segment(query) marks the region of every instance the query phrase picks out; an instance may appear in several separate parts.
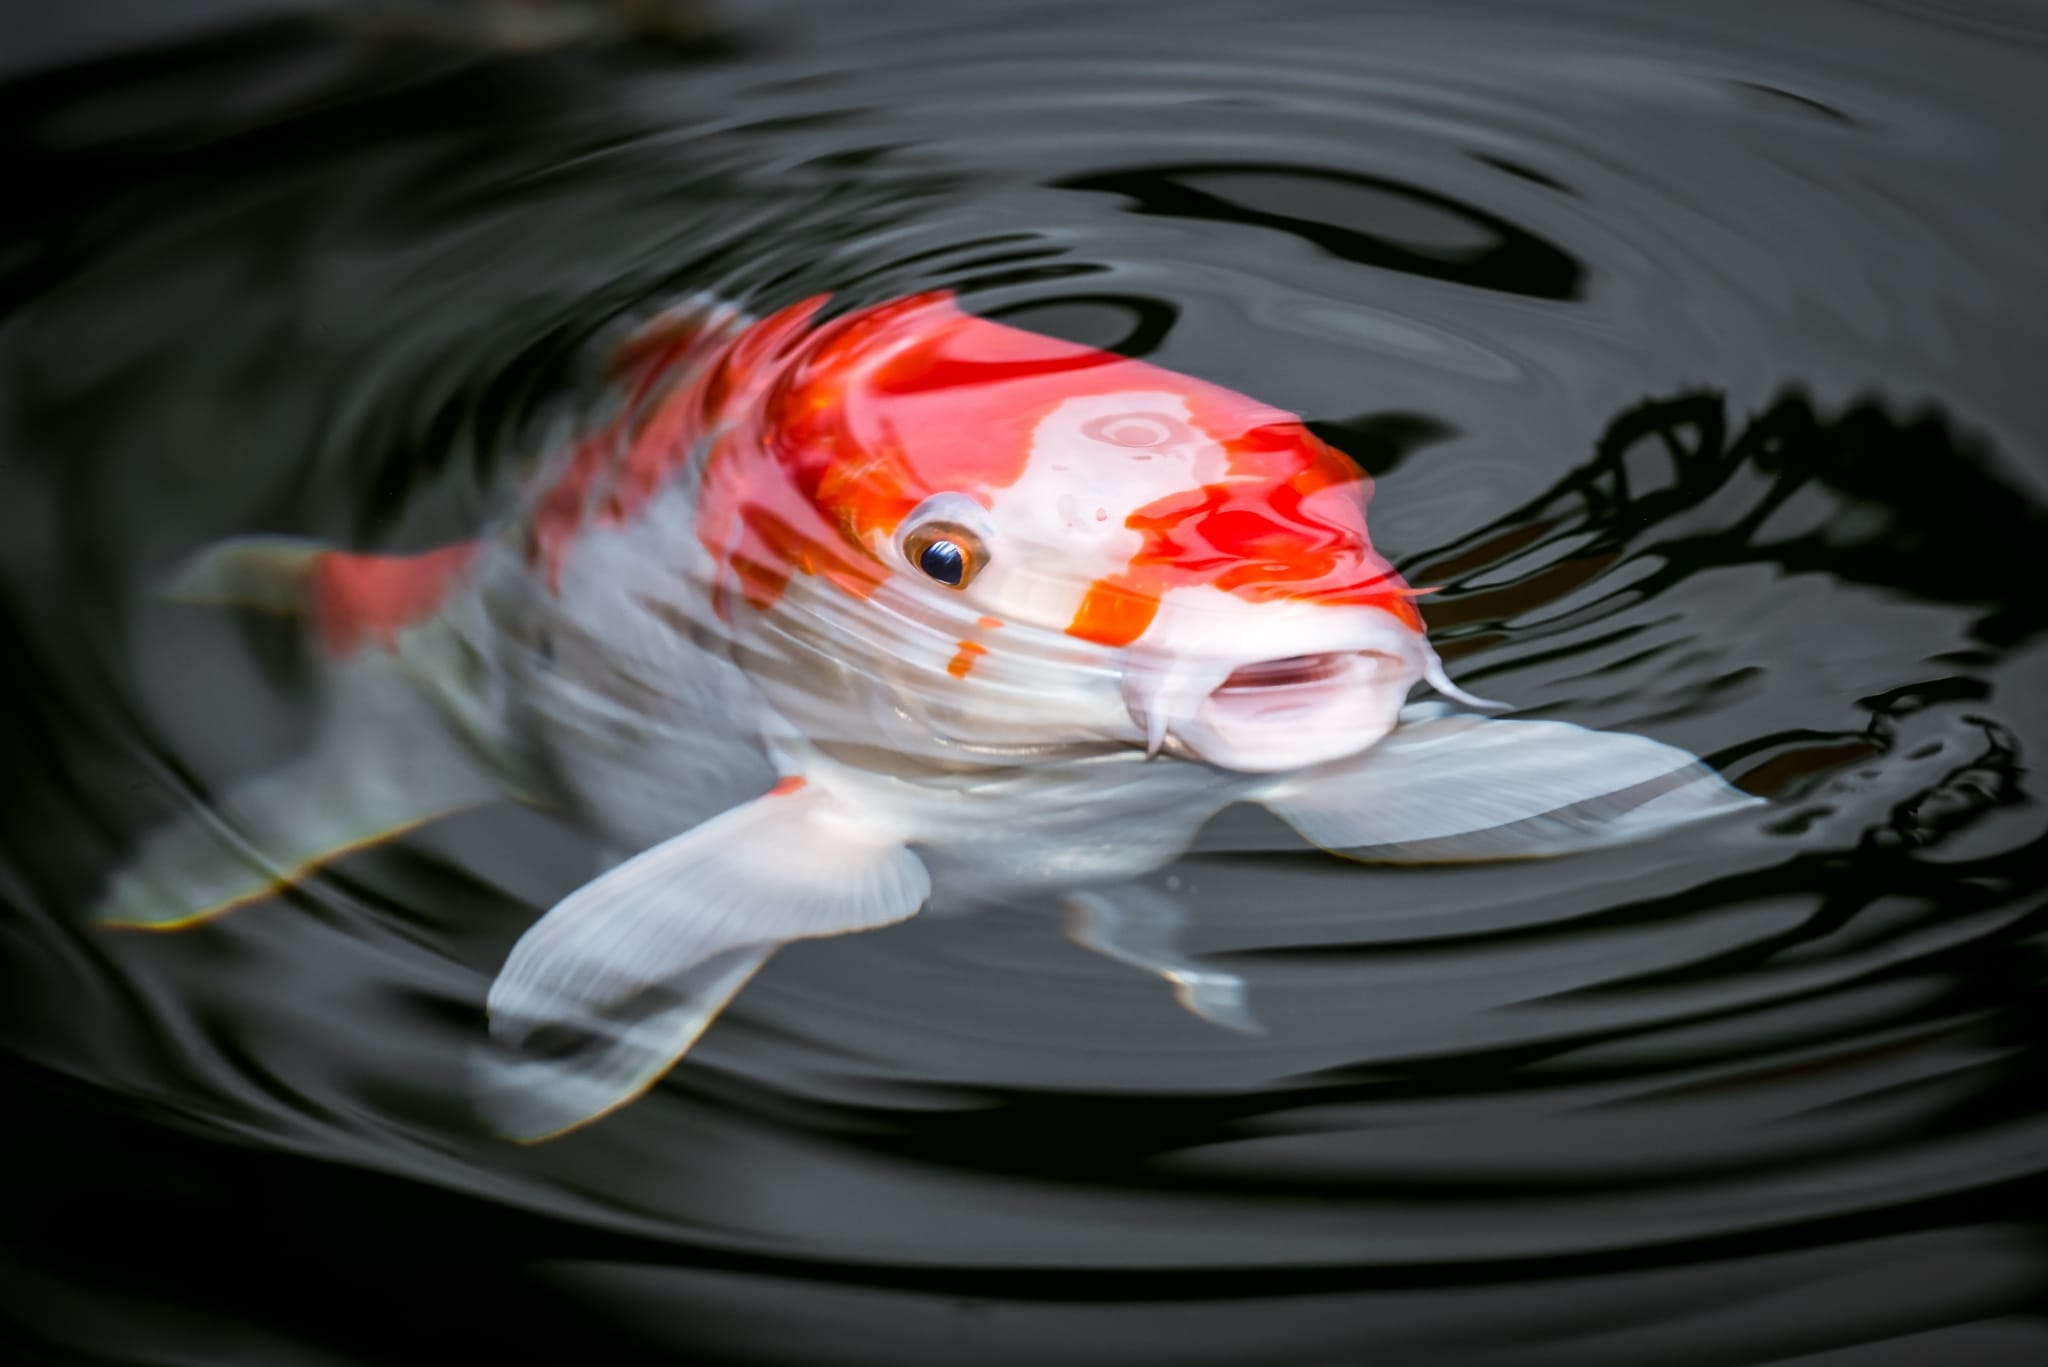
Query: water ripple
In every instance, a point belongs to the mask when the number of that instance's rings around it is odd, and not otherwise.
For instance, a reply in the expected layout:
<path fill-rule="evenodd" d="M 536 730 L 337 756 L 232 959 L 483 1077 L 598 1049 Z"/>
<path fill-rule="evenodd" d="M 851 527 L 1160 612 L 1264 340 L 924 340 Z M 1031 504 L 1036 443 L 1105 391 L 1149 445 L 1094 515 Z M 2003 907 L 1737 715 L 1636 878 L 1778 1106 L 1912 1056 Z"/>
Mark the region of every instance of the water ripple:
<path fill-rule="evenodd" d="M 1647 1362 L 2039 1360 L 2043 1154 L 2044 831 L 2031 758 L 2048 742 L 2042 577 L 2048 518 L 2040 347 L 2039 24 L 2022 6 L 1843 0 L 1762 21 L 1606 6 L 1089 5 L 1006 2 L 964 9 L 783 3 L 700 29 L 679 49 L 626 40 L 511 53 L 291 23 L 0 90 L 8 183 L 44 187 L 0 229 L 0 633 L 5 639 L 4 1049 L 36 1175 L 15 1240 L 23 1360 L 449 1361 L 477 1344 L 391 1336 L 373 1305 L 423 1305 L 522 1362 L 556 1339 L 616 1360 L 1115 1362 Z M 529 812 L 477 812 L 350 859 L 286 897 L 186 937 L 108 940 L 77 924 L 101 874 L 161 817 L 293 752 L 309 724 L 304 665 L 286 628 L 166 610 L 146 587 L 195 544 L 257 527 L 391 549 L 463 535 L 507 505 L 521 473 L 605 409 L 608 340 L 672 299 L 704 289 L 760 310 L 824 290 L 857 304 L 939 286 L 980 312 L 1187 371 L 1295 410 L 1375 473 L 1374 538 L 1414 584 L 1454 676 L 1531 714 L 1641 732 L 1705 755 L 1773 806 L 1751 822 L 1538 865 L 1361 868 L 1311 851 L 1258 810 L 1227 812 L 1155 886 L 1192 907 L 1191 951 L 1247 978 L 1267 1033 L 1227 1037 L 1174 1010 L 1162 985 L 1073 945 L 1053 907 L 1025 902 L 787 950 L 669 1083 L 604 1125 L 531 1151 L 487 1140 L 459 1081 L 489 976 L 534 913 L 582 878 L 589 842 Z M 217 1268 L 170 1255 L 199 1224 L 228 1236 Z M 221 1324 L 247 1332 L 217 1353 L 192 1346 Z"/>

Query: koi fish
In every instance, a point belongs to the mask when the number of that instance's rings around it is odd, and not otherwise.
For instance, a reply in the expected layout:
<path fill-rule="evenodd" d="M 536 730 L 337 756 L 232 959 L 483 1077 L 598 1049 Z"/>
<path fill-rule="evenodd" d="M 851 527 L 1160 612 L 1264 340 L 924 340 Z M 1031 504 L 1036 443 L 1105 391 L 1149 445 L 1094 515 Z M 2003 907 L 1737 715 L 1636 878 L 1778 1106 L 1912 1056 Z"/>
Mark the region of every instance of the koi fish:
<path fill-rule="evenodd" d="M 491 989 L 475 1075 L 481 1107 L 504 1134 L 534 1140 L 577 1126 L 638 1096 L 676 1062 L 779 945 L 903 922 L 926 906 L 936 886 L 972 898 L 1044 889 L 1066 894 L 1079 941 L 1167 978 L 1186 1007 L 1222 1025 L 1254 1029 L 1241 982 L 1179 955 L 1173 908 L 1129 883 L 1189 849 L 1203 825 L 1233 802 L 1261 803 L 1313 844 L 1375 860 L 1436 860 L 1547 855 L 1640 837 L 1752 803 L 1686 752 L 1643 738 L 1550 721 L 1502 720 L 1445 676 L 1410 589 L 1370 544 L 1365 473 L 1288 412 L 1150 364 L 979 318 L 934 292 L 824 318 L 822 297 L 760 319 L 694 303 L 645 326 L 621 348 L 615 411 L 555 460 L 494 535 L 417 555 L 367 556 L 284 539 L 239 539 L 200 556 L 172 587 L 180 599 L 303 614 L 324 669 L 327 708 L 310 752 L 152 837 L 106 892 L 102 922 L 167 929 L 267 896 L 333 857 L 462 808 L 511 797 L 565 812 L 616 850 L 616 860 L 549 910 L 520 938 Z"/>

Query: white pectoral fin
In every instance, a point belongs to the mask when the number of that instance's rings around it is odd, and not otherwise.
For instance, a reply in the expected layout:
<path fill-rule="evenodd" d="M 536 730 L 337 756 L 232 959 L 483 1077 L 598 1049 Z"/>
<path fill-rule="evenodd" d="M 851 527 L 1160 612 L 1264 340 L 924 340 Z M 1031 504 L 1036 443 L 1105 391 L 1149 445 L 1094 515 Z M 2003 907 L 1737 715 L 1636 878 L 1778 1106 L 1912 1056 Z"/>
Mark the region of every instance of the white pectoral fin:
<path fill-rule="evenodd" d="M 1165 979 L 1179 1004 L 1198 1018 L 1240 1034 L 1257 1035 L 1265 1033 L 1246 1002 L 1246 985 L 1240 976 L 1200 964 L 1181 951 L 1180 938 L 1187 919 L 1186 909 L 1174 897 L 1134 883 L 1111 891 L 1078 891 L 1065 897 L 1068 936 L 1081 946 Z"/>
<path fill-rule="evenodd" d="M 1258 799 L 1311 843 L 1373 861 L 1423 862 L 1535 857 L 1568 853 L 1642 838 L 1703 818 L 1761 805 L 1686 752 L 1639 736 L 1590 730 L 1562 722 L 1500 720 L 1411 709 L 1413 717 L 1362 757 L 1282 779 Z"/>
<path fill-rule="evenodd" d="M 681 1057 L 774 949 L 787 941 L 870 929 L 906 919 L 922 908 L 931 890 L 926 866 L 894 835 L 860 819 L 823 791 L 803 790 L 766 795 L 639 854 L 558 902 L 517 944 L 488 996 L 491 1042 L 477 1058 L 478 1104 L 498 1132 L 525 1142 L 547 1138 L 613 1110 L 646 1090 Z"/>

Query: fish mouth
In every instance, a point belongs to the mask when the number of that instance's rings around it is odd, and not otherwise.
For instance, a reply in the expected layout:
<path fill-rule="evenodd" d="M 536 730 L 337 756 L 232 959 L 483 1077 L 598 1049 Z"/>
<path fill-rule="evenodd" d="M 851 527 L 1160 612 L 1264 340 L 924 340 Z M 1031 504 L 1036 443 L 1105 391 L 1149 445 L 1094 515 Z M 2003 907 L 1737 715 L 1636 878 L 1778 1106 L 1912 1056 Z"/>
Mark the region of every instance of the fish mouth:
<path fill-rule="evenodd" d="M 1148 754 L 1168 748 L 1223 768 L 1247 772 L 1271 772 L 1306 767 L 1346 757 L 1367 749 L 1391 731 L 1410 687 L 1423 675 L 1424 663 L 1413 654 L 1373 648 L 1292 654 L 1202 667 L 1186 664 L 1126 679 L 1125 696 L 1132 717 L 1145 732 Z"/>
<path fill-rule="evenodd" d="M 1414 617 L 1371 605 L 1246 601 L 1212 589 L 1170 592 L 1153 624 L 1122 656 L 1121 698 L 1149 756 L 1165 751 L 1219 768 L 1246 773 L 1272 773 L 1308 768 L 1356 757 L 1380 742 L 1397 725 L 1410 689 L 1425 681 L 1450 701 L 1483 710 L 1493 706 L 1452 684 Z"/>
<path fill-rule="evenodd" d="M 1262 661 L 1236 668 L 1211 693 L 1211 699 L 1230 701 L 1255 697 L 1268 698 L 1277 690 L 1298 689 L 1345 676 L 1352 657 L 1379 652 L 1322 652 Z"/>
<path fill-rule="evenodd" d="M 1237 667 L 1211 690 L 1179 733 L 1198 754 L 1231 768 L 1264 770 L 1300 767 L 1361 751 L 1387 734 L 1415 673 L 1404 659 L 1374 649 L 1288 656 Z"/>

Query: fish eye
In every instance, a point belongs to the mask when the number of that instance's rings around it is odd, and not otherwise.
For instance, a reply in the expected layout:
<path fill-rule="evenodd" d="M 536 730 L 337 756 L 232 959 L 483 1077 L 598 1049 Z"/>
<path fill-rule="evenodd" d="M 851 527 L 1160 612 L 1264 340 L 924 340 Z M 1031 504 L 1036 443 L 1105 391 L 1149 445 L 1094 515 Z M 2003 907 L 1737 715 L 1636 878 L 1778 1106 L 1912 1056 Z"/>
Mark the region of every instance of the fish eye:
<path fill-rule="evenodd" d="M 953 542 L 941 539 L 928 543 L 920 554 L 918 565 L 929 577 L 956 588 L 965 576 L 966 563 L 964 552 Z"/>
<path fill-rule="evenodd" d="M 965 528 L 949 523 L 930 523 L 916 529 L 905 539 L 904 550 L 907 559 L 929 578 L 950 588 L 963 589 L 981 569 L 986 560 L 986 553 L 979 536 Z"/>

